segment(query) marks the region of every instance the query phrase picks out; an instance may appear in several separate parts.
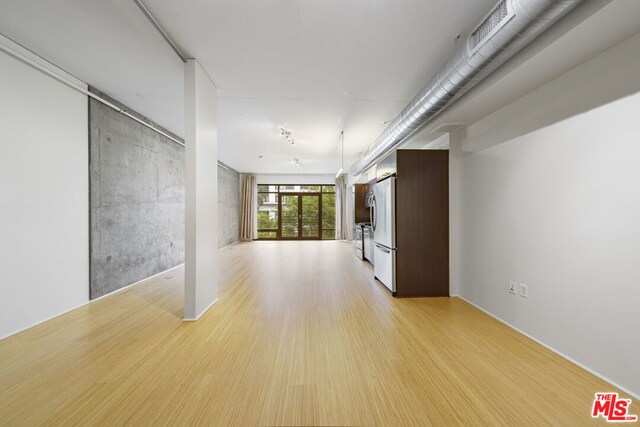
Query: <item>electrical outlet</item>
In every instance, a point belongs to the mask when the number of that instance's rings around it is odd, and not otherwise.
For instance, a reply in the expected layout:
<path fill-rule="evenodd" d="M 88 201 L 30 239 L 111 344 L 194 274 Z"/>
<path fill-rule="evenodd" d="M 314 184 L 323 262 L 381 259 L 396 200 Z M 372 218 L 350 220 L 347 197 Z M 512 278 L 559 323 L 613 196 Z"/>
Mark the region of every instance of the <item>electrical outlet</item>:
<path fill-rule="evenodd" d="M 517 286 L 516 282 L 510 280 L 508 289 L 509 293 L 516 295 L 516 288 Z"/>
<path fill-rule="evenodd" d="M 529 298 L 529 290 L 528 285 L 524 284 L 520 284 L 520 296 L 524 298 Z"/>

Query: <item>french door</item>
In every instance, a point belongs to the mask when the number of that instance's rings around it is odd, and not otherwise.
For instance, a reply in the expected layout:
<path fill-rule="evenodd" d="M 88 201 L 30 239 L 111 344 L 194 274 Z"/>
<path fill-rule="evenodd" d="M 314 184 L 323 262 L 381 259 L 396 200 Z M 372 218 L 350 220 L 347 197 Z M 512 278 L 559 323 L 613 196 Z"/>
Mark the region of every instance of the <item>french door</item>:
<path fill-rule="evenodd" d="M 280 239 L 287 240 L 317 240 L 321 239 L 321 229 L 322 231 L 320 193 L 281 193 L 279 200 Z"/>

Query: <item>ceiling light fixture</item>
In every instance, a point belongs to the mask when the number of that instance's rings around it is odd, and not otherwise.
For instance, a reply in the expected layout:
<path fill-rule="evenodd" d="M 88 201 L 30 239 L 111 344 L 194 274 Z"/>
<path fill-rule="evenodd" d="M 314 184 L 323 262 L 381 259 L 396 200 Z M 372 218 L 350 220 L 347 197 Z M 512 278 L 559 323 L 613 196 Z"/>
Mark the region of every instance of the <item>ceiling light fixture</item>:
<path fill-rule="evenodd" d="M 285 141 L 291 144 L 291 145 L 295 145 L 295 141 L 292 136 L 292 132 L 291 131 L 284 128 L 285 127 L 280 127 L 281 132 L 281 136 L 285 139 Z"/>
<path fill-rule="evenodd" d="M 337 174 L 336 173 L 336 178 L 337 178 L 342 174 L 345 172 L 344 169 L 344 131 L 341 131 L 340 135 L 341 143 L 341 167 Z"/>
<path fill-rule="evenodd" d="M 296 157 L 292 157 L 292 163 L 299 168 L 302 166 L 301 160 L 300 159 Z"/>

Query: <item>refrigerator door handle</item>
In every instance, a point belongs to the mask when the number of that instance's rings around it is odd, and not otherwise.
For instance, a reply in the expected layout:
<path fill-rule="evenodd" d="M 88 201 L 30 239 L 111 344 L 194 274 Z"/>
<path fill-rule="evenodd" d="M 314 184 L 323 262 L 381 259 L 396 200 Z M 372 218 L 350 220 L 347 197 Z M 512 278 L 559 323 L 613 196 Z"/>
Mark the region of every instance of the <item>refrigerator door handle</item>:
<path fill-rule="evenodd" d="M 372 202 L 371 207 L 372 205 L 371 212 L 371 221 L 374 232 L 376 230 L 377 222 L 377 202 L 375 196 L 372 196 Z"/>
<path fill-rule="evenodd" d="M 388 254 L 391 253 L 391 250 L 381 245 L 376 243 L 376 247 L 383 252 Z"/>

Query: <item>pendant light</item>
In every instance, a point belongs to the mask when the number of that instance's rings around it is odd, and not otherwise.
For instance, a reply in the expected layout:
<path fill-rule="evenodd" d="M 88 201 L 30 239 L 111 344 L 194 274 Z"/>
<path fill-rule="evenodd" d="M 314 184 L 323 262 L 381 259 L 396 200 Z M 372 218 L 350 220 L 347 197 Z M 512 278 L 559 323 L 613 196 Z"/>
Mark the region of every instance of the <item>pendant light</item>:
<path fill-rule="evenodd" d="M 342 174 L 344 173 L 344 131 L 341 131 L 340 135 L 341 141 L 341 167 L 337 174 L 336 173 L 336 178 L 337 178 Z"/>

